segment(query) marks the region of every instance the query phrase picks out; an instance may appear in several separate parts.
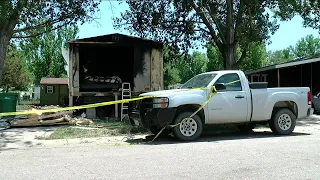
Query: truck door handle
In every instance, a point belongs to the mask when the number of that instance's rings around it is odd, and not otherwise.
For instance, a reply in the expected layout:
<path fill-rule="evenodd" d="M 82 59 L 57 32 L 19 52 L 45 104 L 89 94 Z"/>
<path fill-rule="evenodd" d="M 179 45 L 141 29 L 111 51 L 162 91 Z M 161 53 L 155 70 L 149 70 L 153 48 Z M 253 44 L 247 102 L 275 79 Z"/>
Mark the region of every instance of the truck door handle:
<path fill-rule="evenodd" d="M 234 97 L 240 99 L 243 98 L 245 97 L 241 95 L 238 95 Z"/>

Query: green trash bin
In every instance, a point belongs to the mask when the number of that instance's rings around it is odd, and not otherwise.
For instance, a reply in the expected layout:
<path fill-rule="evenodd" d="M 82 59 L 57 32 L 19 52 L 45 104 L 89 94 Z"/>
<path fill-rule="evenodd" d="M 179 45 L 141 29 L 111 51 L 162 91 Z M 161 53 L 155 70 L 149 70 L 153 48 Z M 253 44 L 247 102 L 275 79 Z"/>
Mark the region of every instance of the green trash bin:
<path fill-rule="evenodd" d="M 1 113 L 10 112 L 16 112 L 16 107 L 18 98 L 18 94 L 16 93 L 0 93 L 0 111 Z M 15 116 L 5 116 L 1 118 L 10 118 Z"/>

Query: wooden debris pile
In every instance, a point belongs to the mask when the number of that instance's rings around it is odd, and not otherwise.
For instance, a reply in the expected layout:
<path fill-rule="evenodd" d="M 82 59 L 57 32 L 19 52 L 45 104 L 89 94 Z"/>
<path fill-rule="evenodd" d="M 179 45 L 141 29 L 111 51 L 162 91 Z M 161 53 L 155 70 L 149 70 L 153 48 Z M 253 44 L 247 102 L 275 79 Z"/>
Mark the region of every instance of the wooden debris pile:
<path fill-rule="evenodd" d="M 28 127 L 32 126 L 51 125 L 91 125 L 93 122 L 91 120 L 83 118 L 73 118 L 72 115 L 73 111 L 51 112 L 53 113 L 40 113 L 35 109 L 30 110 L 35 112 L 35 113 L 30 114 L 25 118 L 15 119 L 10 122 L 12 128 L 13 127 Z M 58 108 L 53 106 L 49 106 L 51 107 L 46 107 L 40 109 L 49 109 Z"/>

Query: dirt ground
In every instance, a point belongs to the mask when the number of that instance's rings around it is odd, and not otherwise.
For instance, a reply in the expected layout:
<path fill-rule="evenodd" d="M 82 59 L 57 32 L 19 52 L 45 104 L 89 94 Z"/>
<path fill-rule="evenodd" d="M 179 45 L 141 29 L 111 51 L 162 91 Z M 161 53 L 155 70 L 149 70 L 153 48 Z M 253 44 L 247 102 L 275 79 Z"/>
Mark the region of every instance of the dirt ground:
<path fill-rule="evenodd" d="M 109 137 L 87 138 L 68 139 L 48 140 L 40 140 L 36 137 L 46 136 L 51 135 L 58 126 L 52 127 L 44 127 L 22 128 L 14 128 L 0 131 L 0 150 L 20 149 L 31 148 L 36 148 L 55 147 L 68 145 L 81 144 L 88 144 L 92 143 L 102 145 L 128 145 L 146 141 L 146 139 L 150 140 L 153 138 L 147 134 L 143 135 L 129 136 L 115 136 Z M 297 125 L 294 132 L 297 133 L 307 133 L 314 134 L 312 133 L 320 134 L 320 116 L 314 115 L 308 118 L 297 121 Z M 211 138 L 215 138 L 215 132 L 205 132 L 206 139 L 209 135 Z M 270 132 L 270 129 L 255 129 L 254 132 Z"/>

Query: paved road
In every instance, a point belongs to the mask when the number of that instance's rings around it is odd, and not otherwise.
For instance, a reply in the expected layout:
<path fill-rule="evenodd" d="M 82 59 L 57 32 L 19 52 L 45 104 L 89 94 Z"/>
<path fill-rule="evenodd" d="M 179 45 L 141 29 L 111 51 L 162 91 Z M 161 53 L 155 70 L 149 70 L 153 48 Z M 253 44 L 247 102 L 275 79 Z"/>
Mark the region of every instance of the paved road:
<path fill-rule="evenodd" d="M 295 133 L 291 136 L 277 137 L 268 132 L 256 132 L 252 134 L 244 135 L 224 133 L 220 134 L 206 134 L 199 142 L 189 143 L 178 143 L 171 139 L 159 139 L 156 144 L 150 145 L 118 146 L 99 145 L 95 144 L 68 145 L 52 148 L 31 148 L 23 150 L 6 150 L 0 151 L 0 179 L 10 180 L 27 179 L 78 179 L 149 179 L 218 179 L 288 179 L 293 180 L 320 179 L 320 127 L 319 122 L 301 122 Z"/>

